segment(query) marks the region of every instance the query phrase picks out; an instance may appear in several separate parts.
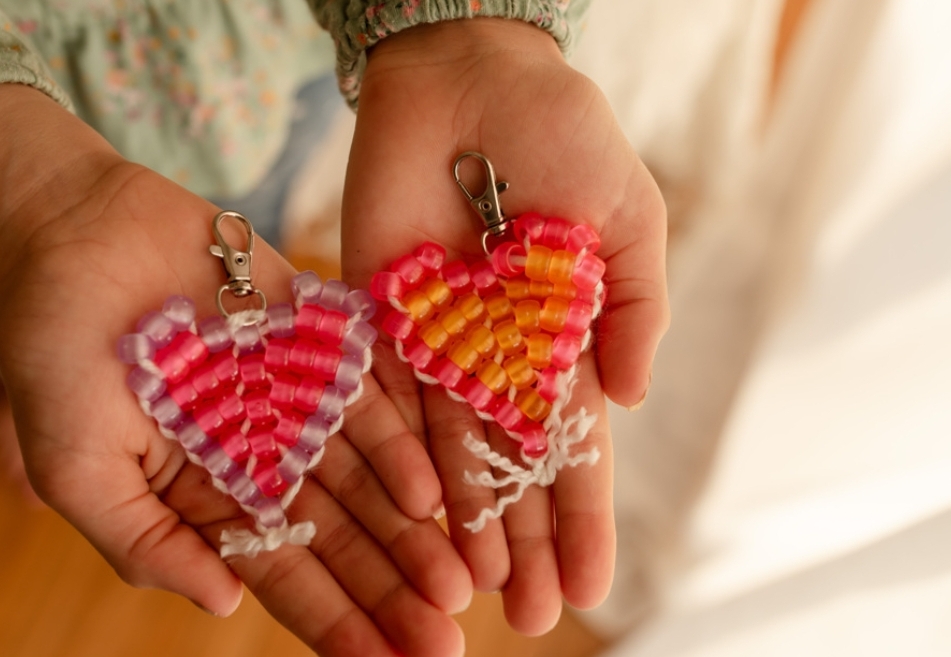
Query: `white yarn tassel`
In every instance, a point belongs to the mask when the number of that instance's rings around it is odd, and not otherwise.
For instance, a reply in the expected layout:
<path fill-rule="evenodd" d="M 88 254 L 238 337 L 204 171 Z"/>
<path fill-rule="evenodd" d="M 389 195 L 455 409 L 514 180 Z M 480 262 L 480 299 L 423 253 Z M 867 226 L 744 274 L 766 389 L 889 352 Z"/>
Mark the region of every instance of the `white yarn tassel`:
<path fill-rule="evenodd" d="M 220 552 L 222 558 L 237 555 L 254 557 L 263 551 L 273 551 L 285 543 L 297 545 L 308 545 L 316 534 L 316 527 L 313 522 L 307 521 L 300 523 L 273 528 L 261 533 L 245 529 L 235 530 L 224 530 L 221 536 L 222 546 Z"/>

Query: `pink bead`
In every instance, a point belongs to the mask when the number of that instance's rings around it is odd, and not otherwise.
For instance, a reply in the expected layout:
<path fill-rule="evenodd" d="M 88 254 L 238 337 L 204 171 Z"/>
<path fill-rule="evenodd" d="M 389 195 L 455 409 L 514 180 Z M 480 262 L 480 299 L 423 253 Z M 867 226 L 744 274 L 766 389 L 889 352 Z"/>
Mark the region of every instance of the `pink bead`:
<path fill-rule="evenodd" d="M 405 285 L 402 278 L 397 274 L 393 272 L 378 272 L 371 277 L 370 288 L 370 292 L 374 299 L 385 301 L 390 297 L 400 298 L 403 296 Z"/>
<path fill-rule="evenodd" d="M 330 279 L 325 282 L 319 298 L 319 303 L 327 309 L 332 310 L 338 310 L 342 307 L 347 295 L 350 290 L 349 286 L 341 281 L 334 279 Z"/>
<path fill-rule="evenodd" d="M 471 290 L 473 286 L 468 269 L 464 262 L 460 261 L 454 261 L 444 265 L 442 271 L 442 277 L 454 295 L 459 296 Z"/>
<path fill-rule="evenodd" d="M 327 386 L 321 399 L 315 414 L 319 418 L 326 420 L 332 424 L 338 420 L 342 414 L 346 405 L 347 393 L 334 386 Z"/>
<path fill-rule="evenodd" d="M 424 265 L 413 255 L 403 255 L 391 264 L 390 270 L 400 275 L 404 282 L 409 287 L 416 287 L 421 281 L 425 273 Z"/>
<path fill-rule="evenodd" d="M 484 384 L 476 378 L 471 378 L 461 386 L 461 393 L 470 404 L 477 410 L 482 411 L 487 409 L 495 397 L 495 394 Z"/>
<path fill-rule="evenodd" d="M 209 363 L 221 384 L 230 384 L 237 381 L 239 373 L 239 368 L 237 360 L 232 353 L 228 352 L 220 353 L 213 357 Z"/>
<path fill-rule="evenodd" d="M 350 325 L 350 327 L 345 333 L 341 346 L 344 352 L 358 356 L 362 356 L 366 349 L 374 344 L 378 337 L 378 331 L 371 325 L 365 321 L 358 321 Z"/>
<path fill-rule="evenodd" d="M 291 371 L 297 374 L 310 374 L 314 361 L 318 351 L 318 344 L 305 340 L 297 340 L 291 349 L 288 360 L 288 366 Z"/>
<path fill-rule="evenodd" d="M 195 422 L 203 432 L 209 436 L 215 436 L 225 427 L 225 421 L 218 410 L 215 404 L 211 403 L 199 407 L 193 412 L 192 416 Z"/>
<path fill-rule="evenodd" d="M 303 427 L 304 419 L 301 415 L 293 412 L 285 412 L 281 418 L 273 431 L 274 439 L 279 443 L 289 446 L 295 445 L 297 443 Z"/>
<path fill-rule="evenodd" d="M 221 383 L 215 372 L 214 368 L 209 362 L 200 367 L 192 374 L 191 383 L 200 397 L 209 397 L 220 387 Z"/>
<path fill-rule="evenodd" d="M 520 434 L 522 445 L 522 450 L 525 456 L 532 458 L 541 458 L 548 452 L 548 443 L 547 436 L 543 428 L 540 424 L 533 422 L 527 422 L 520 428 Z"/>
<path fill-rule="evenodd" d="M 315 303 L 319 297 L 323 286 L 322 282 L 318 275 L 312 271 L 305 271 L 297 274 L 291 281 L 291 289 L 297 303 L 299 305 L 306 303 Z"/>
<path fill-rule="evenodd" d="M 237 463 L 217 444 L 212 443 L 201 455 L 201 460 L 205 467 L 212 476 L 218 479 L 226 479 L 237 470 Z"/>
<path fill-rule="evenodd" d="M 283 526 L 287 521 L 285 514 L 279 500 L 272 497 L 263 497 L 252 503 L 256 514 L 257 523 L 267 528 L 275 528 Z"/>
<path fill-rule="evenodd" d="M 558 397 L 558 391 L 557 380 L 558 370 L 553 367 L 549 367 L 537 373 L 537 381 L 535 385 L 536 392 L 544 399 L 552 404 Z"/>
<path fill-rule="evenodd" d="M 408 361 L 412 364 L 415 369 L 421 372 L 427 372 L 432 365 L 435 358 L 435 354 L 426 344 L 419 340 L 417 340 L 405 348 L 403 354 Z"/>
<path fill-rule="evenodd" d="M 193 454 L 199 454 L 208 446 L 211 440 L 193 420 L 185 420 L 175 431 L 176 435 L 180 443 L 185 450 Z"/>
<path fill-rule="evenodd" d="M 152 311 L 148 313 L 140 319 L 136 327 L 136 331 L 144 334 L 151 338 L 155 344 L 159 349 L 169 344 L 176 333 L 176 329 L 174 323 L 167 317 L 160 313 Z"/>
<path fill-rule="evenodd" d="M 440 382 L 445 387 L 450 390 L 455 390 L 466 378 L 466 372 L 447 358 L 443 358 L 438 361 L 433 369 L 432 373 Z"/>
<path fill-rule="evenodd" d="M 297 482 L 304 474 L 310 461 L 310 454 L 296 445 L 286 452 L 282 458 L 278 466 L 278 473 L 282 479 L 290 484 Z"/>
<path fill-rule="evenodd" d="M 244 395 L 244 402 L 248 420 L 255 426 L 264 426 L 273 424 L 275 417 L 274 410 L 271 404 L 268 391 L 264 390 L 256 390 Z"/>
<path fill-rule="evenodd" d="M 324 309 L 319 306 L 311 304 L 304 304 L 299 308 L 295 321 L 295 332 L 301 336 L 312 340 L 317 339 L 319 326 L 325 312 Z"/>
<path fill-rule="evenodd" d="M 533 212 L 521 214 L 515 221 L 514 226 L 514 231 L 516 238 L 523 243 L 527 237 L 531 243 L 539 243 L 545 224 L 545 220 L 539 213 Z"/>
<path fill-rule="evenodd" d="M 541 244 L 553 250 L 564 249 L 567 242 L 572 225 L 564 219 L 556 218 L 547 219 L 541 235 Z"/>
<path fill-rule="evenodd" d="M 180 354 L 184 357 L 191 367 L 201 363 L 209 357 L 209 350 L 207 346 L 197 335 L 189 331 L 185 331 L 178 334 L 169 345 L 169 348 L 177 348 Z"/>
<path fill-rule="evenodd" d="M 590 304 L 594 304 L 595 298 L 596 297 L 594 289 L 590 289 L 576 288 L 576 299 L 583 301 Z"/>
<path fill-rule="evenodd" d="M 382 323 L 382 328 L 385 333 L 396 340 L 406 342 L 415 333 L 416 326 L 410 318 L 398 311 L 392 310 L 387 314 Z"/>
<path fill-rule="evenodd" d="M 170 388 L 168 393 L 175 401 L 182 410 L 188 412 L 194 408 L 200 397 L 199 393 L 189 379 L 186 379 Z"/>
<path fill-rule="evenodd" d="M 140 367 L 136 367 L 130 371 L 126 378 L 126 384 L 139 399 L 151 402 L 157 399 L 165 392 L 167 385 L 165 381 L 151 372 Z"/>
<path fill-rule="evenodd" d="M 326 344 L 336 346 L 340 345 L 342 341 L 348 319 L 347 315 L 340 311 L 328 310 L 324 314 L 320 322 L 317 333 L 318 340 Z"/>
<path fill-rule="evenodd" d="M 487 260 L 479 260 L 472 264 L 469 269 L 470 277 L 476 289 L 482 297 L 483 297 L 499 288 L 498 280 L 491 262 Z"/>
<path fill-rule="evenodd" d="M 503 397 L 499 397 L 491 408 L 490 412 L 498 424 L 504 429 L 508 431 L 515 429 L 524 418 L 524 415 L 518 407 L 508 399 Z"/>
<path fill-rule="evenodd" d="M 255 456 L 260 459 L 275 458 L 279 455 L 279 451 L 273 431 L 271 429 L 254 427 L 247 433 L 247 440 L 250 449 Z"/>
<path fill-rule="evenodd" d="M 239 427 L 231 427 L 223 432 L 219 440 L 219 444 L 228 456 L 237 463 L 246 461 L 252 452 L 249 442 Z"/>
<path fill-rule="evenodd" d="M 317 407 L 324 390 L 324 384 L 316 379 L 308 376 L 303 378 L 295 390 L 293 402 L 294 407 L 308 415 L 313 413 Z"/>
<path fill-rule="evenodd" d="M 226 424 L 242 422 L 246 416 L 246 409 L 241 398 L 235 391 L 231 391 L 219 400 L 217 404 L 217 409 Z"/>
<path fill-rule="evenodd" d="M 275 338 L 291 338 L 295 333 L 295 314 L 293 306 L 288 303 L 277 303 L 269 306 L 266 311 L 267 317 L 267 332 L 270 337 Z"/>
<path fill-rule="evenodd" d="M 262 338 L 259 327 L 254 324 L 240 327 L 234 334 L 235 343 L 240 354 L 247 354 L 262 350 L 263 346 Z"/>
<path fill-rule="evenodd" d="M 592 226 L 585 224 L 579 224 L 571 227 L 566 244 L 566 249 L 575 253 L 587 252 L 594 253 L 600 248 L 601 241 L 598 233 Z"/>
<path fill-rule="evenodd" d="M 339 389 L 347 393 L 351 392 L 357 389 L 362 378 L 363 372 L 363 361 L 358 357 L 351 355 L 344 355 L 339 363 L 334 380 L 334 386 Z"/>
<path fill-rule="evenodd" d="M 222 318 L 217 316 L 207 318 L 201 321 L 198 325 L 199 334 L 211 353 L 217 353 L 226 349 L 232 345 L 233 339 L 226 321 Z"/>
<path fill-rule="evenodd" d="M 326 442 L 329 436 L 330 425 L 325 419 L 315 416 L 311 416 L 306 419 L 301 430 L 298 441 L 297 446 L 301 447 L 311 453 L 315 453 L 322 449 Z"/>
<path fill-rule="evenodd" d="M 287 340 L 281 339 L 270 340 L 265 349 L 264 359 L 266 370 L 271 373 L 276 373 L 284 371 L 288 368 L 290 354 L 293 343 Z"/>
<path fill-rule="evenodd" d="M 563 333 L 556 336 L 553 341 L 551 365 L 560 369 L 568 369 L 577 362 L 581 352 L 581 339 L 577 336 Z"/>
<path fill-rule="evenodd" d="M 190 367 L 188 361 L 174 346 L 170 344 L 158 352 L 154 359 L 154 363 L 161 371 L 167 382 L 171 384 L 175 384 L 183 380 L 188 375 Z"/>
<path fill-rule="evenodd" d="M 576 299 L 569 304 L 564 330 L 565 333 L 577 336 L 583 336 L 590 327 L 593 315 L 593 306 L 587 302 Z"/>
<path fill-rule="evenodd" d="M 261 494 L 260 490 L 251 478 L 244 471 L 238 471 L 229 477 L 226 483 L 228 491 L 233 498 L 243 505 L 248 506 L 252 504 L 260 498 Z"/>
<path fill-rule="evenodd" d="M 507 277 L 512 277 L 524 272 L 526 260 L 526 252 L 523 246 L 516 242 L 504 242 L 497 247 L 492 253 L 491 258 L 494 270 L 498 276 Z"/>
<path fill-rule="evenodd" d="M 170 396 L 162 396 L 150 406 L 150 412 L 152 416 L 160 426 L 167 429 L 171 429 L 178 425 L 183 416 L 182 410 Z"/>
<path fill-rule="evenodd" d="M 173 295 L 166 300 L 163 306 L 162 312 L 175 326 L 180 331 L 188 329 L 195 320 L 196 311 L 194 302 L 190 298 L 179 295 Z"/>
<path fill-rule="evenodd" d="M 438 272 L 442 267 L 444 263 L 446 255 L 446 250 L 440 245 L 430 242 L 424 242 L 412 253 L 425 269 L 431 273 Z"/>
<path fill-rule="evenodd" d="M 363 320 L 369 320 L 376 314 L 376 303 L 372 296 L 366 290 L 360 289 L 356 289 L 350 291 L 347 295 L 340 309 L 349 316 L 353 317 L 359 314 Z"/>
<path fill-rule="evenodd" d="M 311 373 L 319 379 L 330 382 L 334 381 L 336 376 L 336 372 L 342 358 L 342 353 L 339 348 L 322 345 L 318 346 L 316 355 L 313 362 Z"/>
<path fill-rule="evenodd" d="M 580 289 L 593 290 L 601 279 L 605 271 L 606 267 L 605 262 L 590 252 L 578 258 L 572 277 L 572 282 Z"/>
<path fill-rule="evenodd" d="M 142 360 L 152 359 L 155 354 L 155 344 L 149 336 L 139 333 L 122 335 L 117 342 L 117 355 L 122 362 L 130 364 L 135 364 Z"/>
<path fill-rule="evenodd" d="M 270 402 L 273 407 L 282 411 L 291 409 L 293 406 L 294 394 L 299 381 L 289 374 L 283 373 L 275 376 L 269 395 Z"/>
<path fill-rule="evenodd" d="M 258 486 L 265 497 L 275 497 L 280 495 L 287 487 L 287 483 L 283 480 L 278 472 L 276 464 L 272 461 L 265 460 L 258 463 L 255 467 L 252 473 L 252 478 Z"/>
<path fill-rule="evenodd" d="M 238 361 L 239 373 L 240 378 L 246 390 L 262 387 L 268 383 L 264 354 L 260 353 L 244 356 Z"/>

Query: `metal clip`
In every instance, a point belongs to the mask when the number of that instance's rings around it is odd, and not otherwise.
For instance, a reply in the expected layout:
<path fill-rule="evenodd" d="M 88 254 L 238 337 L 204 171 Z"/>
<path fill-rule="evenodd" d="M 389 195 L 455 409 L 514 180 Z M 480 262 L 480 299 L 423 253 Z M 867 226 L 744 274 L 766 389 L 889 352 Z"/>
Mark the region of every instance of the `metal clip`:
<path fill-rule="evenodd" d="M 226 317 L 231 316 L 224 308 L 221 297 L 226 289 L 236 297 L 244 297 L 254 294 L 258 295 L 262 303 L 262 311 L 266 306 L 266 300 L 263 293 L 251 284 L 251 271 L 252 255 L 254 244 L 254 231 L 250 222 L 241 214 L 231 211 L 222 211 L 215 218 L 213 222 L 213 232 L 217 244 L 209 247 L 210 254 L 222 258 L 224 267 L 228 275 L 228 282 L 220 288 L 217 294 L 217 303 L 219 311 Z M 247 245 L 244 251 L 233 248 L 225 239 L 220 229 L 221 222 L 227 218 L 233 218 L 240 222 L 246 230 L 247 236 Z"/>
<path fill-rule="evenodd" d="M 488 159 L 480 153 L 472 151 L 467 151 L 458 156 L 453 165 L 453 175 L 456 182 L 466 197 L 472 207 L 482 218 L 486 228 L 482 235 L 482 243 L 484 251 L 488 254 L 487 237 L 492 236 L 501 236 L 507 231 L 509 223 L 504 214 L 500 204 L 499 195 L 509 188 L 509 184 L 505 182 L 497 182 L 494 168 Z M 463 160 L 470 157 L 475 158 L 481 162 L 485 170 L 486 180 L 486 189 L 479 195 L 472 194 L 459 177 L 459 168 Z"/>

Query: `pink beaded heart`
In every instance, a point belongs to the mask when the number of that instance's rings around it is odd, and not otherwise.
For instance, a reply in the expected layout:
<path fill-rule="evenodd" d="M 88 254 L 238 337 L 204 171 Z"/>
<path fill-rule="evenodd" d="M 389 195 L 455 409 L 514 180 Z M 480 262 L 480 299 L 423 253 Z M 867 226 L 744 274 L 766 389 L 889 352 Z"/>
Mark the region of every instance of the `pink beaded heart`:
<path fill-rule="evenodd" d="M 195 323 L 195 303 L 183 296 L 169 297 L 161 312 L 150 312 L 139 321 L 136 333 L 125 335 L 118 342 L 118 356 L 124 363 L 135 364 L 126 381 L 165 436 L 178 440 L 192 461 L 206 468 L 218 488 L 232 495 L 255 520 L 259 537 L 225 535 L 222 555 L 270 549 L 287 540 L 294 541 L 285 513 L 308 471 L 320 461 L 327 438 L 341 427 L 344 408 L 360 395 L 362 374 L 369 369 L 371 347 L 378 333 L 367 321 L 375 312 L 375 302 L 365 290 L 350 290 L 346 284 L 332 279 L 323 284 L 314 272 L 302 272 L 291 281 L 296 304 L 273 304 L 265 310 L 245 311 L 226 318 L 214 316 Z M 303 532 L 312 536 L 312 523 Z M 229 539 L 242 545 L 228 547 Z"/>
<path fill-rule="evenodd" d="M 454 396 L 471 404 L 483 419 L 496 421 L 521 445 L 524 456 L 534 459 L 544 457 L 549 448 L 548 422 L 555 401 L 565 394 L 569 372 L 591 340 L 591 325 L 600 309 L 605 263 L 593 253 L 600 247 L 600 237 L 592 227 L 528 212 L 514 222 L 515 241 L 501 242 L 486 259 L 468 265 L 461 261 L 445 262 L 446 250 L 429 242 L 395 261 L 387 272 L 378 272 L 371 281 L 371 295 L 380 300 L 388 300 L 394 309 L 383 320 L 381 329 L 395 340 L 399 355 L 413 366 L 418 379 L 443 385 Z"/>

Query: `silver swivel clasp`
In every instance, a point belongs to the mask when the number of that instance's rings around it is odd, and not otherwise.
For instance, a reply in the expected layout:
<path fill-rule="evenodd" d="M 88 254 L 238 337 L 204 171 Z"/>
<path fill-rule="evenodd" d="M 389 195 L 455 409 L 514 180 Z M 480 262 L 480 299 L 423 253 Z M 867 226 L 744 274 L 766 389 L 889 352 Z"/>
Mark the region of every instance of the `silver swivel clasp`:
<path fill-rule="evenodd" d="M 254 246 L 254 230 L 249 220 L 239 213 L 231 211 L 222 211 L 213 220 L 213 232 L 217 244 L 209 247 L 210 254 L 222 258 L 224 267 L 228 275 L 228 281 L 218 291 L 216 300 L 218 308 L 222 315 L 226 317 L 231 316 L 225 309 L 222 302 L 222 296 L 225 291 L 229 291 L 236 297 L 241 298 L 255 294 L 260 298 L 263 310 L 266 306 L 266 300 L 262 291 L 254 287 L 251 281 L 252 254 Z M 245 251 L 233 248 L 223 236 L 220 226 L 222 221 L 227 218 L 234 219 L 241 223 L 246 232 L 247 238 Z"/>
<path fill-rule="evenodd" d="M 508 229 L 510 222 L 506 219 L 500 204 L 499 195 L 509 188 L 509 184 L 505 182 L 497 182 L 495 171 L 490 161 L 480 153 L 468 150 L 457 157 L 453 166 L 453 175 L 456 182 L 466 197 L 472 207 L 482 218 L 486 228 L 482 235 L 482 243 L 484 251 L 489 254 L 487 240 L 489 236 L 502 236 Z M 462 162 L 470 157 L 478 160 L 484 167 L 486 179 L 486 188 L 481 194 L 475 195 L 466 187 L 459 175 L 459 169 Z"/>

